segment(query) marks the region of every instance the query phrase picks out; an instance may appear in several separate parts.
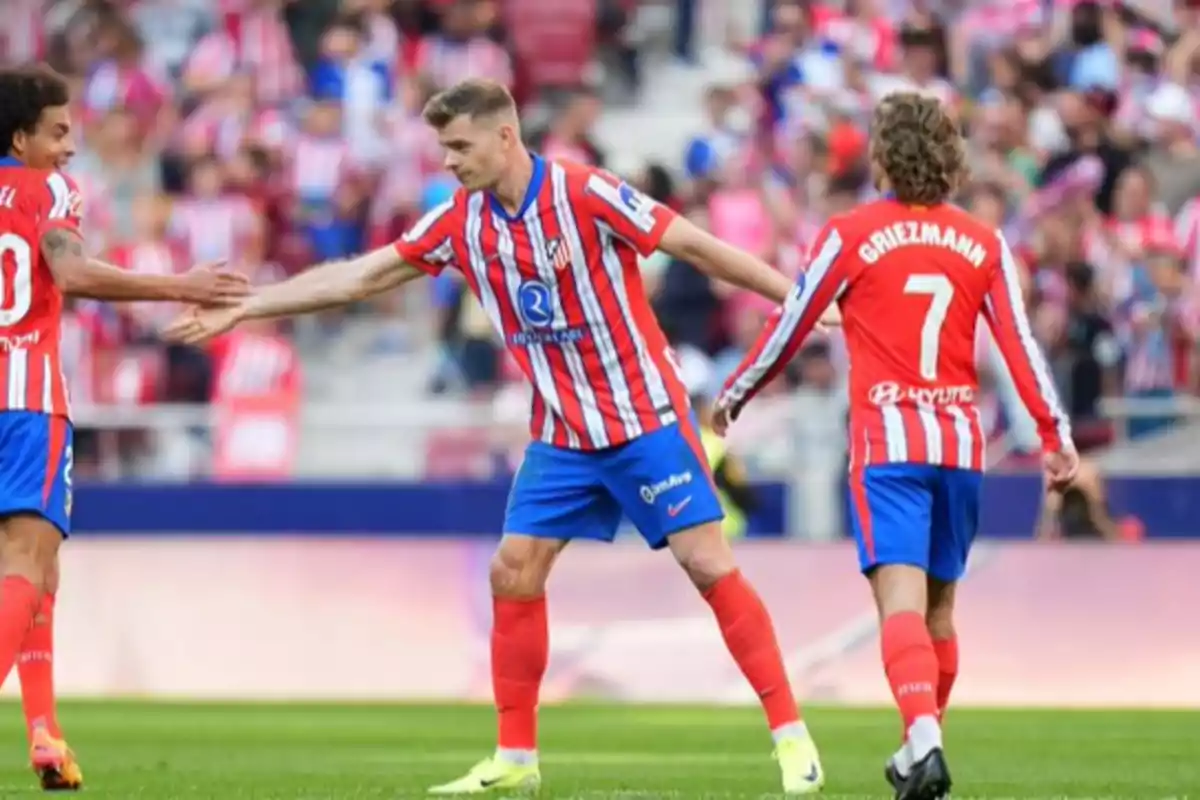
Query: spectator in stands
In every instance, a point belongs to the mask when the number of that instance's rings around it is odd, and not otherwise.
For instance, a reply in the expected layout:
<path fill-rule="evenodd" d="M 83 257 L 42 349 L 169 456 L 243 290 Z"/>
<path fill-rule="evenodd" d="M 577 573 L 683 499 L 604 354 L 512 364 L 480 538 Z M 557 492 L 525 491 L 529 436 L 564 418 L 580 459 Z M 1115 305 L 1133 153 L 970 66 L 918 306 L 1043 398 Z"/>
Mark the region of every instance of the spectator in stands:
<path fill-rule="evenodd" d="M 1151 135 L 1154 145 L 1143 157 L 1142 162 L 1154 177 L 1158 195 L 1168 214 L 1177 214 L 1185 203 L 1200 194 L 1200 147 L 1197 143 L 1197 134 L 1200 129 L 1200 106 L 1195 97 L 1182 86 L 1172 83 L 1164 83 L 1156 89 L 1146 102 L 1146 112 L 1149 120 L 1153 123 Z M 1200 32 L 1192 32 L 1191 36 L 1200 44 Z"/>
<path fill-rule="evenodd" d="M 580 88 L 573 93 L 546 133 L 540 146 L 543 157 L 602 167 L 606 166 L 604 154 L 594 140 L 592 130 L 603 107 L 599 95 L 590 89 Z"/>
<path fill-rule="evenodd" d="M 1104 417 L 1100 405 L 1103 398 L 1117 396 L 1119 392 L 1119 366 L 1121 350 L 1112 325 L 1105 313 L 1104 302 L 1097 289 L 1094 271 L 1089 264 L 1076 262 L 1066 266 L 1067 298 L 1067 317 L 1061 339 L 1051 353 L 1051 362 L 1074 428 L 1077 445 L 1082 452 L 1111 440 L 1111 430 Z"/>
<path fill-rule="evenodd" d="M 487 13 L 488 0 L 450 0 L 443 11 L 439 31 L 422 39 L 416 59 L 416 68 L 418 75 L 438 89 L 444 88 L 467 78 L 489 78 L 510 86 L 513 80 L 512 64 L 505 49 L 489 37 L 489 27 L 494 15 Z"/>

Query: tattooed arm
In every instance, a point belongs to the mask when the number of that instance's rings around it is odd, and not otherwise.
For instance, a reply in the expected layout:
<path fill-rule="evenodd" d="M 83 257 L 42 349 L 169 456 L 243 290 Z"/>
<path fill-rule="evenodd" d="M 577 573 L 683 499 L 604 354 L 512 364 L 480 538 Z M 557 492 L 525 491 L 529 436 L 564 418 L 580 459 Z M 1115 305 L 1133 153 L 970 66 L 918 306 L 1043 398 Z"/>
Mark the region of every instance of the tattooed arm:
<path fill-rule="evenodd" d="M 50 269 L 56 284 L 65 294 L 107 301 L 173 301 L 221 304 L 245 295 L 248 289 L 244 277 L 230 273 L 221 273 L 208 269 L 197 269 L 182 275 L 140 275 L 126 271 L 86 256 L 79 234 L 66 228 L 51 228 L 44 233 L 41 240 L 41 252 Z"/>

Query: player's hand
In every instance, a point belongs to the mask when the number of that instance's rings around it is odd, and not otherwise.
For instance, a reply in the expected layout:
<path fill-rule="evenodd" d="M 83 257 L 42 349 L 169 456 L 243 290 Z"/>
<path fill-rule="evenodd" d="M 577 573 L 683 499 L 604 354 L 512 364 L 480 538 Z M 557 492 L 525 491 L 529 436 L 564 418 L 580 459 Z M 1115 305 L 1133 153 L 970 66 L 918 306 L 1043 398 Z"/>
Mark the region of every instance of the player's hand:
<path fill-rule="evenodd" d="M 239 306 L 202 308 L 198 307 L 190 308 L 169 325 L 163 334 L 167 340 L 184 344 L 200 344 L 235 327 L 244 318 L 244 308 Z"/>
<path fill-rule="evenodd" d="M 714 406 L 711 416 L 711 426 L 714 432 L 719 436 L 724 437 L 727 433 L 729 427 L 732 421 L 732 415 L 730 407 L 719 400 Z"/>
<path fill-rule="evenodd" d="M 1046 480 L 1046 486 L 1052 490 L 1059 491 L 1065 488 L 1074 480 L 1079 468 L 1079 455 L 1074 449 L 1067 449 L 1062 451 L 1053 451 L 1043 454 L 1043 469 Z"/>
<path fill-rule="evenodd" d="M 199 265 L 180 277 L 180 301 L 192 303 L 207 307 L 227 307 L 237 304 L 251 292 L 250 282 L 245 275 L 224 268 L 224 262 L 214 262 Z"/>

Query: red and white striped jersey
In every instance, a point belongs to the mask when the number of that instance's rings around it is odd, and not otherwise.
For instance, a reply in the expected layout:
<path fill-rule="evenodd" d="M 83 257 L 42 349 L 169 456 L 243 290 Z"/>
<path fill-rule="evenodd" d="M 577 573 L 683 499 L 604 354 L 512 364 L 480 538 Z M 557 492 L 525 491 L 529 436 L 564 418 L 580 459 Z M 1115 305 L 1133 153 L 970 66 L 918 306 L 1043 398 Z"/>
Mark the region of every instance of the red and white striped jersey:
<path fill-rule="evenodd" d="M 0 314 L 0 411 L 32 411 L 69 416 L 69 405 L 60 352 L 61 321 L 63 298 L 39 249 L 42 236 L 52 228 L 78 230 L 82 211 L 81 197 L 76 187 L 61 173 L 27 168 L 11 157 L 0 160 Z"/>
<path fill-rule="evenodd" d="M 5 24 L 0 27 L 0 65 L 16 65 L 36 61 L 44 57 L 46 49 L 46 5 L 43 0 L 8 0 L 4 6 Z"/>
<path fill-rule="evenodd" d="M 236 331 L 213 341 L 210 351 L 214 364 L 215 379 L 213 389 L 213 402 L 227 401 L 236 398 L 271 396 L 298 389 L 300 363 L 294 346 L 289 339 L 277 335 L 246 331 Z"/>
<path fill-rule="evenodd" d="M 186 197 L 177 201 L 172 211 L 169 224 L 171 237 L 183 247 L 191 264 L 228 259 L 237 259 L 247 244 L 259 231 L 259 211 L 247 196 L 240 194 L 229 194 L 214 198 Z"/>
<path fill-rule="evenodd" d="M 513 80 L 511 58 L 502 47 L 484 36 L 477 36 L 465 41 L 458 41 L 435 35 L 422 39 L 418 47 L 416 59 L 417 71 L 439 88 L 445 88 L 467 79 L 486 78 L 510 87 Z"/>
<path fill-rule="evenodd" d="M 304 77 L 295 56 L 290 36 L 279 9 L 267 8 L 262 10 L 226 14 L 224 28 L 207 35 L 196 45 L 185 67 L 185 77 L 194 82 L 214 84 L 229 78 L 238 70 L 253 70 L 259 102 L 267 106 L 284 105 L 299 95 L 304 90 Z"/>
<path fill-rule="evenodd" d="M 856 468 L 879 463 L 919 463 L 982 470 L 985 440 L 977 402 L 976 327 L 982 313 L 1011 372 L 1020 397 L 1036 421 L 1043 447 L 1050 451 L 1072 446 L 1070 427 L 1042 355 L 1033 339 L 1020 288 L 1019 267 L 1002 235 L 950 204 L 922 209 L 885 199 L 831 219 L 818 238 L 808 270 L 798 281 L 791 297 L 774 315 L 752 349 L 727 382 L 719 402 L 735 413 L 782 371 L 830 303 L 839 302 L 850 363 L 851 465 Z"/>
<path fill-rule="evenodd" d="M 589 450 L 619 445 L 677 421 L 688 414 L 688 398 L 664 336 L 653 315 L 638 272 L 638 256 L 653 253 L 676 215 L 608 174 L 587 166 L 535 159 L 533 177 L 522 208 L 511 217 L 489 193 L 462 191 L 418 221 L 395 245 L 403 260 L 434 276 L 451 264 L 460 270 L 534 391 L 531 430 L 533 437 L 560 447 Z"/>
<path fill-rule="evenodd" d="M 1200 279 L 1200 196 L 1186 202 L 1175 217 L 1175 238 L 1188 267 L 1188 273 L 1194 281 Z"/>

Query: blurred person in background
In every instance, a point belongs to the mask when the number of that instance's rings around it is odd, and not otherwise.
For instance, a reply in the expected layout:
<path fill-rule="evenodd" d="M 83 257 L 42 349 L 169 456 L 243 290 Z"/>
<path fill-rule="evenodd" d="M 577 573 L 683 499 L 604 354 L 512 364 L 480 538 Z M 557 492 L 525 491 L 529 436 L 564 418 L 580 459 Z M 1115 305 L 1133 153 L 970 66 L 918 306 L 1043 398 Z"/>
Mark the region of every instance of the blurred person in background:
<path fill-rule="evenodd" d="M 592 130 L 602 110 L 601 97 L 593 90 L 582 88 L 574 91 L 569 97 L 564 108 L 559 112 L 541 140 L 539 150 L 545 158 L 564 160 L 591 166 L 605 167 L 605 154 L 594 141 Z"/>
<path fill-rule="evenodd" d="M 293 210 L 293 221 L 303 234 L 313 258 L 320 259 L 340 258 L 363 249 L 365 242 L 364 217 L 359 212 L 359 205 L 364 199 L 359 172 L 363 165 L 357 159 L 359 155 L 343 135 L 341 106 L 335 99 L 313 100 L 304 113 L 300 131 L 294 142 L 290 160 L 290 188 L 296 204 Z"/>
<path fill-rule="evenodd" d="M 1111 513 L 1104 479 L 1097 463 L 1090 458 L 1082 458 L 1075 478 L 1069 486 L 1061 490 L 1047 488 L 1042 495 L 1042 503 L 1034 533 L 1035 538 L 1047 541 L 1138 541 L 1144 536 L 1144 529 L 1136 518 L 1128 517 L 1116 521 Z"/>
<path fill-rule="evenodd" d="M 1046 185 L 1074 166 L 1085 156 L 1095 156 L 1101 165 L 1100 187 L 1095 199 L 1096 208 L 1104 215 L 1111 213 L 1113 194 L 1120 175 L 1132 162 L 1132 154 L 1111 139 L 1108 130 L 1108 115 L 1113 110 L 1114 94 L 1105 90 L 1094 90 L 1083 93 L 1071 92 L 1062 93 L 1058 98 L 1057 112 L 1070 143 L 1068 150 L 1052 155 L 1045 164 L 1039 177 L 1039 185 Z"/>
<path fill-rule="evenodd" d="M 685 149 L 683 169 L 688 180 L 695 182 L 710 179 L 717 175 L 726 161 L 745 149 L 752 122 L 745 108 L 739 105 L 733 89 L 727 86 L 711 85 L 705 88 L 704 105 L 708 123 L 706 129 L 693 136 Z"/>
<path fill-rule="evenodd" d="M 1194 94 L 1178 84 L 1164 83 L 1156 89 L 1146 102 L 1146 115 L 1151 128 L 1152 147 L 1141 157 L 1141 162 L 1153 177 L 1159 198 L 1168 214 L 1177 214 L 1187 202 L 1200 195 L 1200 148 L 1197 144 L 1197 137 L 1200 132 L 1200 102 Z M 1192 35 L 1200 41 L 1200 31 Z"/>
<path fill-rule="evenodd" d="M 228 191 L 222 163 L 215 156 L 203 156 L 189 166 L 186 193 L 173 202 L 169 231 L 171 238 L 180 243 L 190 263 L 226 260 L 236 263 L 250 261 L 260 252 L 262 230 L 259 211 L 245 194 Z"/>
<path fill-rule="evenodd" d="M 1059 341 L 1051 342 L 1048 354 L 1071 419 L 1077 447 L 1083 452 L 1108 443 L 1112 436 L 1111 426 L 1101 410 L 1102 399 L 1119 395 L 1121 348 L 1097 287 L 1094 270 L 1089 264 L 1076 262 L 1067 265 L 1065 272 L 1067 287 L 1067 319 Z"/>
<path fill-rule="evenodd" d="M 1131 439 L 1157 432 L 1173 424 L 1177 420 L 1169 403 L 1188 376 L 1200 322 L 1195 291 L 1184 271 L 1180 253 L 1172 235 L 1163 231 L 1146 241 L 1144 257 L 1131 270 L 1125 293 L 1120 299 L 1120 323 L 1126 351 L 1125 380 L 1126 396 L 1134 400 L 1150 401 L 1154 409 L 1130 419 L 1126 430 Z"/>
<path fill-rule="evenodd" d="M 155 66 L 148 61 L 140 34 L 128 19 L 116 12 L 102 17 L 94 34 L 96 38 L 96 57 L 87 72 L 81 97 L 85 118 L 102 115 L 114 109 L 122 109 L 132 117 L 138 137 L 164 135 L 174 121 L 169 88 Z"/>
<path fill-rule="evenodd" d="M 245 0 L 242 11 L 227 14 L 217 22 L 216 27 L 196 44 L 183 68 L 181 87 L 191 102 L 202 99 L 221 86 L 237 72 L 243 71 L 253 75 L 258 102 L 264 107 L 285 106 L 304 93 L 304 78 L 283 13 L 283 0 Z"/>
<path fill-rule="evenodd" d="M 126 108 L 118 107 L 106 112 L 89 126 L 87 140 L 72 168 L 82 185 L 89 188 L 89 223 L 103 225 L 93 242 L 101 249 L 127 243 L 134 234 L 134 203 L 137 198 L 158 193 L 161 187 L 161 169 L 154 151 L 144 146 L 144 139 L 139 134 L 135 117 Z"/>
<path fill-rule="evenodd" d="M 348 147 L 359 161 L 375 163 L 385 156 L 387 143 L 382 107 L 390 103 L 393 95 L 392 64 L 367 49 L 368 39 L 367 18 L 361 14 L 343 14 L 334 20 L 323 34 L 321 42 L 321 56 L 309 73 L 310 95 L 319 101 L 340 103 L 344 138 Z"/>
<path fill-rule="evenodd" d="M 513 67 L 508 53 L 487 34 L 495 15 L 491 0 L 448 0 L 441 13 L 441 23 L 437 32 L 422 38 L 418 48 L 415 65 L 417 75 L 438 90 L 470 78 L 486 78 L 510 87 L 513 82 Z"/>

